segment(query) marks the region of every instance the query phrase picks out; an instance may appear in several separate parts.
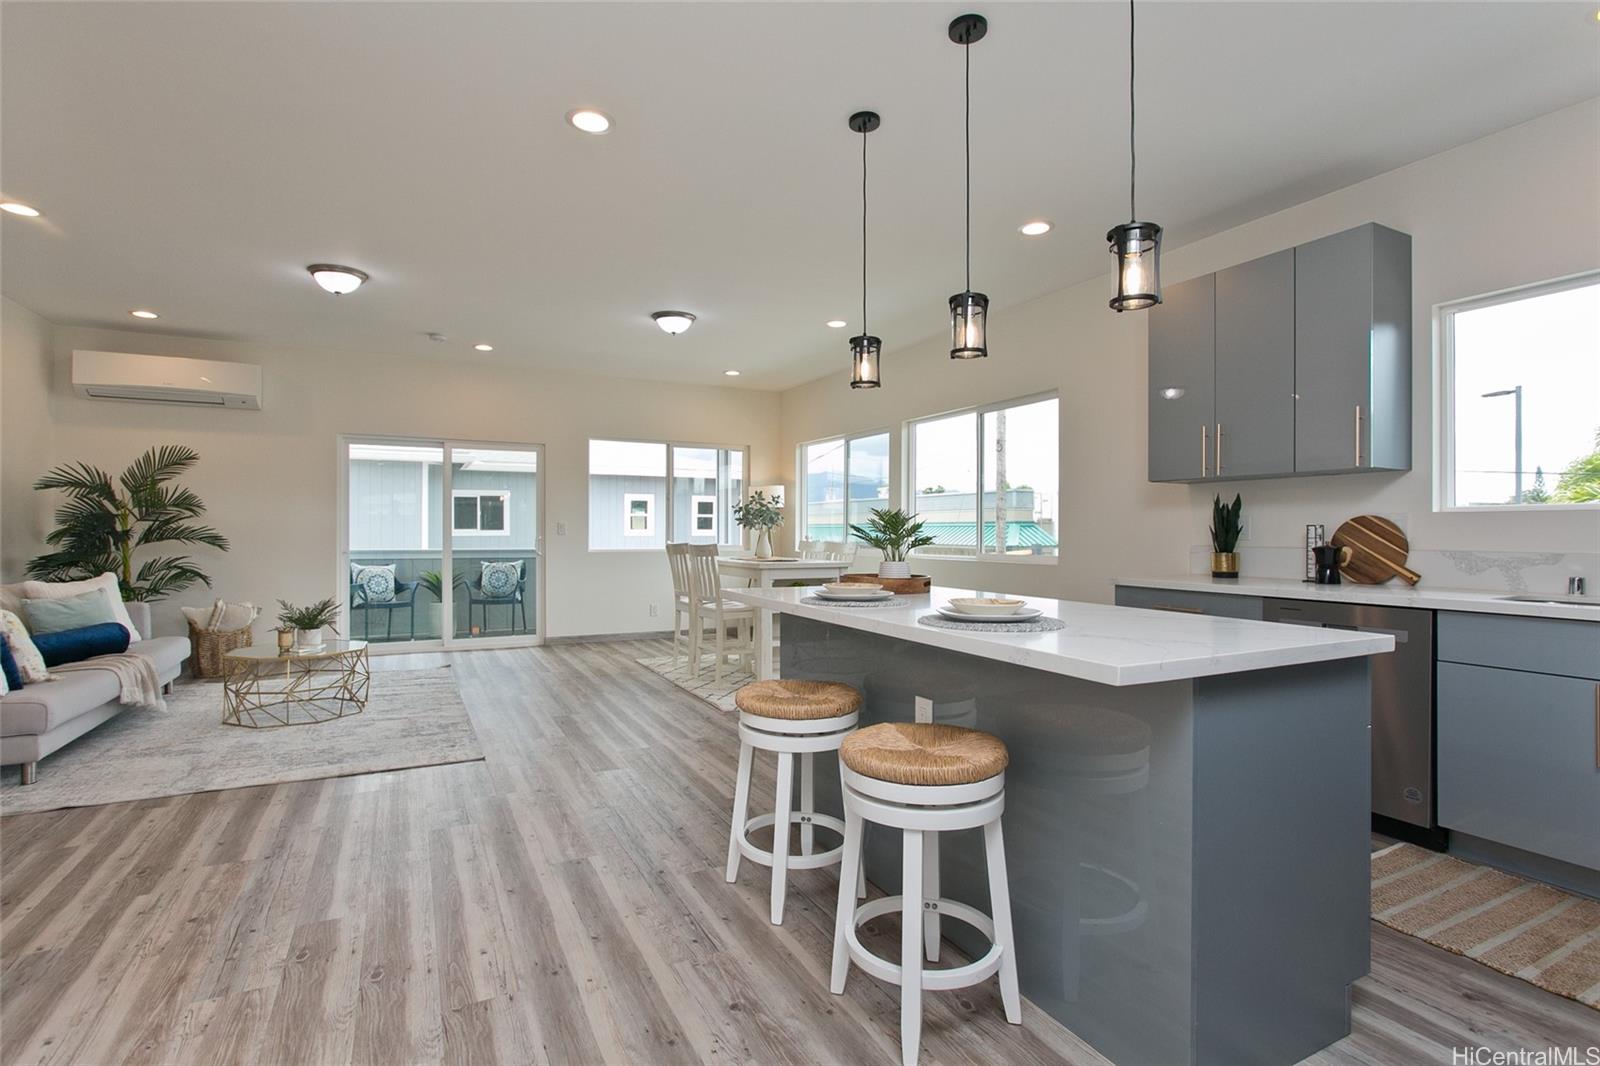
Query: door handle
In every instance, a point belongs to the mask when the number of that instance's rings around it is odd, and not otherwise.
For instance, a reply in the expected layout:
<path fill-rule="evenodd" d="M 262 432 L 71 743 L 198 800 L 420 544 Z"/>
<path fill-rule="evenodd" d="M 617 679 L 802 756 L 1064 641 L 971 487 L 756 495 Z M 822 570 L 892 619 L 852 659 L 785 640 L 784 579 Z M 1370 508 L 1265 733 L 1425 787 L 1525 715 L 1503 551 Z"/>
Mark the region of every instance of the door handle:
<path fill-rule="evenodd" d="M 1208 476 L 1208 454 L 1209 428 L 1206 424 L 1202 424 L 1201 429 L 1201 477 L 1204 478 Z"/>
<path fill-rule="evenodd" d="M 1216 425 L 1216 450 L 1215 467 L 1216 473 L 1219 477 L 1223 472 L 1223 439 L 1224 435 L 1223 424 L 1219 422 Z"/>
<path fill-rule="evenodd" d="M 1362 414 L 1361 407 L 1358 403 L 1354 408 L 1354 452 L 1355 466 L 1359 468 L 1362 464 L 1362 448 L 1361 444 L 1362 428 Z"/>

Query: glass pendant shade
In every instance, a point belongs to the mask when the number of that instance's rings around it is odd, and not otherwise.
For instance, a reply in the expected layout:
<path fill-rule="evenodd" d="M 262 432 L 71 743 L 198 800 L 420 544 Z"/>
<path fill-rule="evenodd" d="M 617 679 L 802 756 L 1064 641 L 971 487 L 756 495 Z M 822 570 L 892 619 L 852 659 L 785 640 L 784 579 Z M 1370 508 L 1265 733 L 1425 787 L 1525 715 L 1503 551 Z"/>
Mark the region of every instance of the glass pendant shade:
<path fill-rule="evenodd" d="M 867 335 L 858 335 L 851 338 L 850 344 L 853 358 L 853 370 L 850 384 L 852 389 L 877 388 L 881 386 L 880 369 L 881 339 L 875 336 Z"/>
<path fill-rule="evenodd" d="M 1116 296 L 1109 301 L 1109 307 L 1118 312 L 1147 309 L 1162 302 L 1160 279 L 1160 249 L 1162 230 L 1158 224 L 1144 222 L 1131 222 L 1114 227 L 1107 235 L 1109 250 L 1118 263 L 1118 286 Z"/>
<path fill-rule="evenodd" d="M 951 312 L 952 336 L 952 347 L 950 353 L 951 359 L 974 359 L 987 357 L 985 334 L 988 298 L 985 294 L 968 291 L 950 297 L 949 304 Z"/>

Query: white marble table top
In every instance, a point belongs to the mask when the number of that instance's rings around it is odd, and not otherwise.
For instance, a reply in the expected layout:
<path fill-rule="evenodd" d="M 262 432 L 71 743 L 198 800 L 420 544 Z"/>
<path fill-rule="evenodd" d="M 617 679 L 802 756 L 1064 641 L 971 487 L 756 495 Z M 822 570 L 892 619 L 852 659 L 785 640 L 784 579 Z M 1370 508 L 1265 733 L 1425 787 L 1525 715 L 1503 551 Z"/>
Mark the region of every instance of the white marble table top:
<path fill-rule="evenodd" d="M 1507 593 L 1409 586 L 1399 581 L 1374 586 L 1345 582 L 1338 585 L 1316 585 L 1293 579 L 1263 578 L 1214 579 L 1208 576 L 1194 574 L 1165 577 L 1112 578 L 1112 585 L 1328 602 L 1371 604 L 1396 607 L 1594 621 L 1600 623 L 1600 597 L 1590 597 L 1592 604 L 1577 604 L 1505 600 Z"/>
<path fill-rule="evenodd" d="M 1028 604 L 1065 623 L 1066 629 L 1045 633 L 1012 634 L 941 630 L 918 624 L 918 618 L 954 597 L 992 595 L 978 590 L 934 586 L 930 595 L 906 596 L 907 605 L 873 610 L 851 610 L 799 602 L 814 589 L 725 588 L 725 597 L 769 610 L 967 654 L 1115 686 L 1170 681 L 1379 654 L 1394 650 L 1393 636 L 1137 609 L 1024 596 Z"/>

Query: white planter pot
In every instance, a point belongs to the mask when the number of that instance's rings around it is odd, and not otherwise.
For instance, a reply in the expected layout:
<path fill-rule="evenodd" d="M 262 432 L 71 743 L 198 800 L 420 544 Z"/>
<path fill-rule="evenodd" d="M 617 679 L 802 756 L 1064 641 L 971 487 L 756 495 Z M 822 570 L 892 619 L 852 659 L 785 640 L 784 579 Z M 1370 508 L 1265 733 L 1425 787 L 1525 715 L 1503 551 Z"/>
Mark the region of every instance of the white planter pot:
<path fill-rule="evenodd" d="M 771 557 L 773 553 L 770 530 L 766 529 L 758 529 L 753 551 L 756 558 L 765 559 Z"/>
<path fill-rule="evenodd" d="M 900 579 L 909 578 L 911 575 L 909 562 L 904 561 L 896 562 L 884 561 L 879 564 L 878 573 L 879 578 L 891 578 Z"/>
<path fill-rule="evenodd" d="M 295 649 L 300 650 L 311 650 L 320 649 L 324 643 L 324 638 L 322 629 L 312 630 L 296 629 L 295 634 Z"/>

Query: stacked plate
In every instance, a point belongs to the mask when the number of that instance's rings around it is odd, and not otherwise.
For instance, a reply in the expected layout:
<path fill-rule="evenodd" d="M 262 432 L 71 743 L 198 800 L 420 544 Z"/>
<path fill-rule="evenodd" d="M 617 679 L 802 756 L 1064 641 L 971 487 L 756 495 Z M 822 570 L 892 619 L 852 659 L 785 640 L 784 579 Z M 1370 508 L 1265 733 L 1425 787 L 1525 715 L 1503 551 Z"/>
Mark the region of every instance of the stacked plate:
<path fill-rule="evenodd" d="M 894 592 L 878 584 L 833 582 L 817 587 L 813 593 L 819 599 L 843 602 L 862 601 L 880 601 L 893 598 Z"/>
<path fill-rule="evenodd" d="M 1043 613 L 1040 609 L 1028 607 L 1023 599 L 1004 597 L 960 597 L 952 599 L 948 604 L 936 608 L 940 615 L 951 620 L 971 622 L 1020 622 L 1037 618 Z"/>

